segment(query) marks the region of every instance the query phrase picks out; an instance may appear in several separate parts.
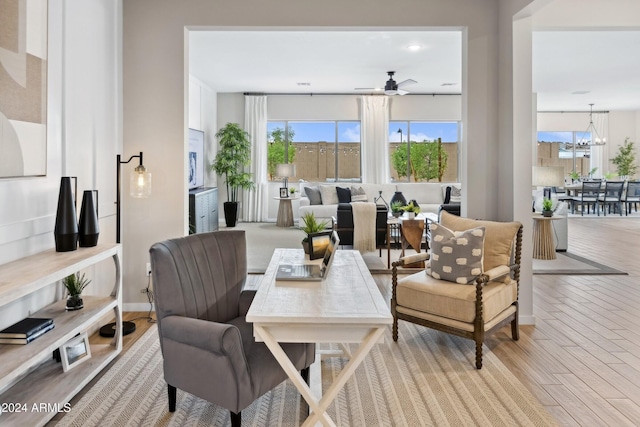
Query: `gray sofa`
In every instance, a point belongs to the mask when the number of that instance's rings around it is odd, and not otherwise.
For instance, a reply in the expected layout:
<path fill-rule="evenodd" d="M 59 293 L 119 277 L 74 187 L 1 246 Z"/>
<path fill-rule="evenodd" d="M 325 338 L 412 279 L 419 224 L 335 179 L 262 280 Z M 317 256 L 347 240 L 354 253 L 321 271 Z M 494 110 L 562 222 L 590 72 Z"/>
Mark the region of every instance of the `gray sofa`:
<path fill-rule="evenodd" d="M 453 185 L 460 189 L 460 183 L 444 183 L 436 182 L 373 184 L 346 182 L 342 183 L 312 182 L 300 182 L 300 205 L 298 214 L 301 216 L 308 212 L 313 212 L 317 218 L 327 220 L 337 217 L 338 200 L 337 191 L 327 191 L 329 187 L 335 189 L 334 187 L 363 189 L 366 195 L 366 201 L 371 202 L 381 194 L 388 205 L 396 190 L 401 192 L 407 201 L 415 199 L 419 205 L 422 212 L 438 214 L 440 206 L 445 202 L 446 187 Z M 305 187 L 319 187 L 325 185 L 325 194 L 333 193 L 329 197 L 323 198 L 319 204 L 313 204 L 305 192 Z M 335 199 L 331 196 L 336 193 Z"/>

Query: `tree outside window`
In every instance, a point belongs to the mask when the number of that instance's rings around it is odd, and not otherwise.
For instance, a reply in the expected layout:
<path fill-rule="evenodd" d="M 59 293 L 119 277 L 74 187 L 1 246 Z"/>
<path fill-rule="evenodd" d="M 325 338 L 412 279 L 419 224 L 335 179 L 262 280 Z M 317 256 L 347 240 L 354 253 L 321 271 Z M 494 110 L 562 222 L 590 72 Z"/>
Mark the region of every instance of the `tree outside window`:
<path fill-rule="evenodd" d="M 269 180 L 273 180 L 275 173 L 277 164 L 288 163 L 294 163 L 296 151 L 292 143 L 295 132 L 292 128 L 287 128 L 286 132 L 283 125 L 283 128 L 279 127 L 274 128 L 268 132 L 267 163 Z M 286 161 L 285 159 L 285 150 L 288 154 Z"/>
<path fill-rule="evenodd" d="M 435 141 L 427 141 L 419 142 L 411 141 L 410 148 L 407 148 L 408 143 L 401 143 L 392 154 L 392 164 L 398 176 L 407 178 L 407 154 L 410 150 L 410 169 L 411 177 L 414 182 L 436 179 L 441 182 L 445 171 L 447 167 L 448 156 L 447 152 L 443 149 L 441 139 Z"/>

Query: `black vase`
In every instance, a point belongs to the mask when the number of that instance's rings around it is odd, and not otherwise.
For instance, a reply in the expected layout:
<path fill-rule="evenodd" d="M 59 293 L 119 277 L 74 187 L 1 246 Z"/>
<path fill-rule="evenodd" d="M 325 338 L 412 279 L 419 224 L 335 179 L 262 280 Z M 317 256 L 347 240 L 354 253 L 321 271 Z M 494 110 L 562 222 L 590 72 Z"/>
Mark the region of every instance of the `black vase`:
<path fill-rule="evenodd" d="M 238 202 L 224 202 L 223 206 L 224 210 L 226 226 L 229 227 L 235 227 L 237 221 L 238 213 Z"/>
<path fill-rule="evenodd" d="M 397 202 L 400 202 L 404 207 L 407 203 L 406 199 L 404 196 L 401 191 L 395 191 L 395 192 L 391 199 L 390 200 L 390 205 L 392 205 Z"/>
<path fill-rule="evenodd" d="M 98 214 L 97 205 L 98 207 L 98 190 L 87 190 L 83 192 L 83 198 L 80 211 L 79 224 L 79 247 L 92 247 L 97 245 L 100 231 L 99 229 Z M 95 202 L 93 195 L 95 191 Z"/>
<path fill-rule="evenodd" d="M 76 177 L 62 177 L 61 181 L 54 232 L 56 251 L 60 252 L 73 251 L 77 249 L 78 237 L 78 226 L 76 216 L 76 210 L 74 198 L 74 194 L 71 187 L 71 179 Z"/>

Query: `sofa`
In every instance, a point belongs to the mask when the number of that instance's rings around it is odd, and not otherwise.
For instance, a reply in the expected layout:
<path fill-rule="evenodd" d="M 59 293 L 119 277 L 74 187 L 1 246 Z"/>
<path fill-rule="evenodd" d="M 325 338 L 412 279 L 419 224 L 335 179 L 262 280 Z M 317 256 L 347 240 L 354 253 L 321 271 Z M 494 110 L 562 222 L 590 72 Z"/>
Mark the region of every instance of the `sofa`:
<path fill-rule="evenodd" d="M 453 186 L 460 191 L 461 183 L 444 183 L 436 182 L 373 184 L 346 182 L 335 183 L 321 182 L 300 182 L 300 201 L 298 213 L 300 217 L 308 212 L 313 212 L 318 219 L 329 220 L 337 217 L 338 205 L 341 201 L 337 192 L 341 192 L 343 203 L 349 203 L 345 198 L 347 191 L 353 197 L 352 201 L 363 201 L 372 202 L 381 195 L 388 206 L 396 190 L 401 192 L 407 201 L 416 200 L 422 212 L 438 214 L 440 207 L 445 201 L 448 186 Z M 313 198 L 309 198 L 307 187 L 320 189 L 320 197 L 314 197 L 318 191 L 311 190 Z"/>

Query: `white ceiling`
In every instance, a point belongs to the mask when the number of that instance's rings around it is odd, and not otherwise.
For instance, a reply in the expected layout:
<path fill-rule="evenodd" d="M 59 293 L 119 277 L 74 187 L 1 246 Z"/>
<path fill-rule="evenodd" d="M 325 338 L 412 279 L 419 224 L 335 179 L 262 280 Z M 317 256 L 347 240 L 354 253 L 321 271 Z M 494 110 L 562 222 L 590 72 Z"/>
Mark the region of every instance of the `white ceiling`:
<path fill-rule="evenodd" d="M 191 74 L 218 92 L 313 93 L 376 93 L 370 90 L 357 91 L 353 88 L 383 87 L 388 78 L 387 71 L 396 71 L 395 80 L 415 79 L 418 83 L 404 88 L 413 93 L 461 93 L 461 33 L 456 31 L 302 31 L 190 31 L 189 64 Z M 591 102 L 596 110 L 640 110 L 640 31 L 544 31 L 533 33 L 533 89 L 538 95 L 538 111 L 587 111 Z M 410 44 L 422 46 L 418 51 L 409 51 Z M 588 92 L 579 95 L 572 92 Z"/>

